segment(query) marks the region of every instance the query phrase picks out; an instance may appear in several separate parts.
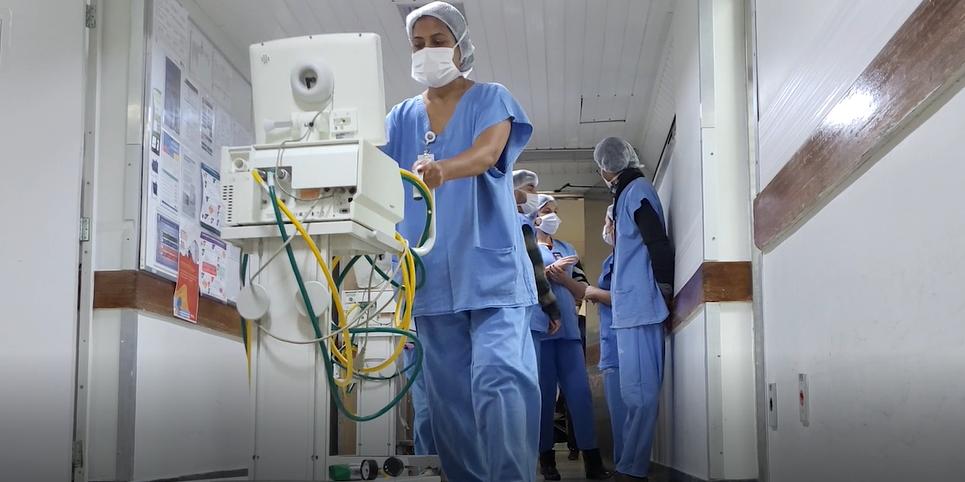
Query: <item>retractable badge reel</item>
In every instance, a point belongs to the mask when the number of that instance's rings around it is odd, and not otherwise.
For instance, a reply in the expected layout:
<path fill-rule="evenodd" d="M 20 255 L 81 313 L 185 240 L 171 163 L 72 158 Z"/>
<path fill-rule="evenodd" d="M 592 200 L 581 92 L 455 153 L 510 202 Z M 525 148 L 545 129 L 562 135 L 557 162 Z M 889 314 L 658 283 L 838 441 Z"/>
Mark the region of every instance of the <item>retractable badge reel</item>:
<path fill-rule="evenodd" d="M 426 132 L 424 139 L 425 145 L 424 153 L 417 157 L 417 162 L 423 161 L 434 162 L 436 157 L 430 152 L 429 147 L 436 139 L 436 134 L 431 130 Z M 422 198 L 421 192 L 417 189 L 413 189 L 413 198 L 420 201 Z M 416 173 L 421 180 L 423 177 L 421 173 Z"/>

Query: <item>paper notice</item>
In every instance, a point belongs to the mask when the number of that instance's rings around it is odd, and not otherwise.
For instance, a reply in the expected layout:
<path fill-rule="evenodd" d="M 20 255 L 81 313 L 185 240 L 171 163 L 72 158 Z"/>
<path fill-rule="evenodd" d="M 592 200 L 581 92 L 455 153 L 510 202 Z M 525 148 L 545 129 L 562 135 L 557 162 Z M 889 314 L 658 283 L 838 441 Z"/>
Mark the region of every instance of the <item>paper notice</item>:
<path fill-rule="evenodd" d="M 218 171 L 202 163 L 201 168 L 201 187 L 202 185 L 200 220 L 202 226 L 210 230 L 220 236 L 222 214 L 221 187 L 220 175 Z"/>
<path fill-rule="evenodd" d="M 175 57 L 175 61 L 180 65 L 188 58 L 188 40 L 190 22 L 188 13 L 177 0 L 156 0 L 153 26 L 153 35 L 156 42 L 163 46 Z"/>
<path fill-rule="evenodd" d="M 212 75 L 212 56 L 215 55 L 213 46 L 199 29 L 191 24 L 190 41 L 190 50 L 188 62 L 188 71 L 192 78 L 196 79 L 201 89 L 207 91 L 211 89 Z"/>
<path fill-rule="evenodd" d="M 158 194 L 160 202 L 159 208 L 165 211 L 170 217 L 175 218 L 179 210 L 179 204 L 178 200 L 179 190 L 180 164 L 181 157 L 180 150 L 180 144 L 171 136 L 165 132 L 163 135 L 162 148 L 162 154 L 160 157 L 160 165 Z"/>
<path fill-rule="evenodd" d="M 202 151 L 213 159 L 215 155 L 214 148 L 214 123 L 215 121 L 214 106 L 208 98 L 202 98 L 200 142 Z"/>
<path fill-rule="evenodd" d="M 195 224 L 182 217 L 179 231 L 178 254 L 178 271 L 177 282 L 173 299 L 173 313 L 175 317 L 196 323 L 198 319 L 198 312 L 200 292 L 199 287 L 199 270 L 200 248 L 199 230 Z"/>
<path fill-rule="evenodd" d="M 181 163 L 180 186 L 181 198 L 180 211 L 182 219 L 186 219 L 193 223 L 198 223 L 199 217 L 200 175 L 200 167 L 198 162 L 193 159 L 185 152 L 182 156 Z"/>
<path fill-rule="evenodd" d="M 201 144 L 201 98 L 199 90 L 186 78 L 183 84 L 184 88 L 182 91 L 182 109 L 181 111 L 183 128 L 181 132 L 181 136 L 182 144 L 195 151 L 199 151 Z"/>
<path fill-rule="evenodd" d="M 179 234 L 177 223 L 161 214 L 156 214 L 155 262 L 160 267 L 167 270 L 171 274 L 177 273 L 178 267 Z"/>
<path fill-rule="evenodd" d="M 210 234 L 201 232 L 201 255 L 200 290 L 203 295 L 210 296 L 223 302 L 227 301 L 226 290 L 227 278 L 229 274 L 227 270 L 227 246 L 225 242 Z"/>
<path fill-rule="evenodd" d="M 164 89 L 164 112 L 163 117 L 165 127 L 174 132 L 180 135 L 181 123 L 181 72 L 179 67 L 169 58 L 165 58 Z"/>

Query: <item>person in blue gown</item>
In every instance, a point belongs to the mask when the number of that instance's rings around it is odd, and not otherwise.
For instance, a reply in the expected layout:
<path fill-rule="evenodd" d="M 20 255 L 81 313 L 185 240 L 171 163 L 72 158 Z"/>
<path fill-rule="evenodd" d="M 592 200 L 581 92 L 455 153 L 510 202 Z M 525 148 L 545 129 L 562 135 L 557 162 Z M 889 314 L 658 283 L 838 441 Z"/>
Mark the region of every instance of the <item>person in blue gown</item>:
<path fill-rule="evenodd" d="M 505 87 L 494 83 L 478 83 L 465 78 L 472 68 L 474 51 L 465 17 L 453 6 L 443 2 L 434 2 L 412 11 L 405 20 L 412 53 L 412 77 L 426 87 L 426 91 L 395 106 L 386 118 L 388 142 L 382 149 L 403 168 L 417 172 L 434 192 L 437 235 L 434 249 L 423 258 L 425 282 L 416 294 L 413 313 L 425 351 L 425 378 L 432 433 L 444 473 L 453 482 L 532 481 L 536 473 L 539 397 L 535 354 L 526 313 L 537 302 L 533 271 L 525 251 L 515 205 L 511 174 L 514 164 L 534 130 L 524 110 Z M 405 218 L 398 228 L 411 245 L 418 243 L 427 214 L 421 200 L 415 200 L 411 188 L 406 186 Z"/>
<path fill-rule="evenodd" d="M 410 387 L 410 393 L 413 412 L 412 430 L 413 436 L 413 454 L 418 455 L 437 455 L 437 450 L 433 438 L 431 421 L 429 417 L 429 409 L 426 384 L 426 377 L 424 373 L 420 372 Z M 403 355 L 405 367 L 415 364 L 415 352 L 413 344 L 406 344 Z M 412 326 L 413 332 L 417 330 L 416 326 Z"/>
<path fill-rule="evenodd" d="M 599 142 L 594 150 L 594 157 L 603 178 L 614 194 L 613 213 L 615 229 L 611 286 L 612 326 L 617 343 L 620 393 L 626 408 L 622 453 L 619 457 L 616 478 L 621 481 L 646 480 L 649 470 L 653 438 L 658 414 L 658 404 L 663 375 L 664 353 L 664 323 L 669 315 L 669 303 L 673 293 L 674 253 L 666 232 L 663 209 L 656 191 L 640 170 L 640 162 L 631 144 L 621 138 L 609 137 Z"/>
<path fill-rule="evenodd" d="M 586 291 L 584 300 L 597 304 L 599 313 L 600 347 L 600 358 L 598 367 L 603 377 L 604 392 L 610 417 L 613 446 L 613 456 L 614 464 L 619 466 L 623 448 L 623 432 L 626 421 L 626 408 L 620 392 L 619 375 L 620 377 L 617 343 L 612 325 L 611 292 L 610 294 L 613 266 L 613 252 L 604 260 L 597 286 L 589 286 Z M 608 207 L 603 233 L 603 241 L 612 248 L 614 241 L 613 205 Z"/>
<path fill-rule="evenodd" d="M 537 227 L 537 236 L 547 275 L 561 312 L 560 330 L 552 335 L 544 335 L 540 341 L 539 382 L 542 394 L 542 401 L 539 445 L 541 472 L 545 480 L 561 480 L 561 475 L 557 469 L 553 447 L 553 417 L 558 386 L 566 398 L 574 429 L 578 448 L 583 452 L 585 474 L 587 479 L 598 480 L 610 478 L 611 474 L 603 465 L 595 434 L 592 403 L 576 311 L 576 299 L 582 300 L 588 284 L 576 251 L 570 244 L 553 237 L 561 224 L 555 200 L 549 196 L 542 196 Z M 545 314 L 536 312 L 535 316 L 545 318 Z"/>

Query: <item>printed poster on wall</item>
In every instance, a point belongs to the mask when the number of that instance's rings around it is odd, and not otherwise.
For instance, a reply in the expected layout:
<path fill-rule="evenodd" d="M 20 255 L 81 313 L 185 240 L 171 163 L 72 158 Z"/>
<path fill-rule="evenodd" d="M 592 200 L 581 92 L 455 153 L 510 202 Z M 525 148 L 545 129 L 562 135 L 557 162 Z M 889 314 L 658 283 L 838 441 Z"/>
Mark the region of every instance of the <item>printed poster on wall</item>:
<path fill-rule="evenodd" d="M 185 152 L 182 157 L 181 163 L 180 184 L 181 198 L 180 213 L 182 218 L 182 222 L 190 222 L 197 225 L 199 218 L 200 171 L 199 164 Z"/>
<path fill-rule="evenodd" d="M 199 264 L 200 254 L 199 231 L 189 220 L 182 218 L 179 234 L 177 280 L 173 302 L 173 313 L 175 317 L 195 323 L 198 319 L 198 310 L 200 297 L 199 284 Z"/>
<path fill-rule="evenodd" d="M 200 223 L 205 228 L 220 236 L 221 228 L 222 210 L 220 174 L 217 170 L 202 163 L 201 168 L 201 179 L 202 189 L 201 200 Z"/>
<path fill-rule="evenodd" d="M 178 268 L 179 236 L 178 226 L 177 222 L 157 212 L 156 217 L 155 260 L 155 264 L 159 267 L 165 269 L 169 274 L 177 273 Z"/>
<path fill-rule="evenodd" d="M 160 157 L 160 168 L 158 184 L 159 208 L 164 210 L 171 218 L 175 217 L 179 211 L 178 204 L 181 150 L 180 145 L 175 139 L 166 132 L 163 132 L 162 153 Z"/>
<path fill-rule="evenodd" d="M 227 245 L 223 240 L 205 232 L 201 232 L 201 257 L 200 288 L 203 295 L 210 296 L 223 302 L 227 300 L 226 294 L 227 270 Z"/>
<path fill-rule="evenodd" d="M 165 58 L 164 87 L 164 110 L 163 117 L 165 127 L 177 134 L 180 134 L 181 112 L 180 114 L 181 104 L 181 71 L 174 61 L 167 57 Z"/>
<path fill-rule="evenodd" d="M 214 160 L 214 124 L 215 120 L 214 107 L 208 98 L 202 98 L 201 123 L 201 128 L 200 137 L 201 149 L 210 157 Z"/>
<path fill-rule="evenodd" d="M 201 99 L 200 92 L 189 79 L 185 78 L 183 83 L 182 100 L 182 107 L 181 111 L 183 128 L 181 134 L 182 143 L 191 149 L 196 151 L 200 149 L 201 137 Z"/>
<path fill-rule="evenodd" d="M 189 34 L 189 27 L 190 21 L 188 11 L 176 0 L 156 0 L 155 5 L 152 33 L 155 41 L 173 54 L 179 63 L 183 62 L 187 59 L 189 50 L 187 41 Z"/>
<path fill-rule="evenodd" d="M 193 78 L 197 79 L 199 87 L 210 92 L 212 79 L 212 67 L 213 47 L 202 32 L 195 26 L 191 24 L 190 33 L 189 53 L 188 62 L 188 72 Z"/>

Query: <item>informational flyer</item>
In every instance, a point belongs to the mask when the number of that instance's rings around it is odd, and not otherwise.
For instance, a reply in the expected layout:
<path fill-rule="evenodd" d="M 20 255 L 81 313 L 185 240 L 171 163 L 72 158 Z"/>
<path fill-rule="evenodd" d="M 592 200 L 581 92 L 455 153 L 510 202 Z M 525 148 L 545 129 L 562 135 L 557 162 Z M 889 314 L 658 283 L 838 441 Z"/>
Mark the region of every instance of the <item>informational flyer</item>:
<path fill-rule="evenodd" d="M 191 81 L 185 78 L 183 85 L 182 96 L 182 130 L 181 134 L 182 144 L 186 145 L 188 148 L 196 151 L 200 149 L 201 141 L 201 98 L 199 90 L 194 85 Z"/>
<path fill-rule="evenodd" d="M 153 27 L 153 35 L 156 42 L 172 53 L 179 62 L 184 62 L 188 55 L 188 40 L 190 19 L 188 13 L 177 0 L 158 0 L 154 2 L 155 8 Z"/>
<path fill-rule="evenodd" d="M 202 151 L 213 159 L 215 155 L 214 148 L 214 123 L 215 121 L 214 106 L 208 98 L 202 98 L 200 142 Z"/>
<path fill-rule="evenodd" d="M 185 152 L 182 156 L 181 161 L 180 188 L 181 196 L 180 212 L 182 219 L 197 225 L 199 221 L 200 172 L 200 164 Z"/>
<path fill-rule="evenodd" d="M 212 60 L 214 48 L 202 32 L 195 26 L 191 24 L 190 31 L 190 39 L 188 65 L 188 72 L 192 77 L 196 79 L 200 87 L 205 90 L 211 90 L 212 74 Z"/>
<path fill-rule="evenodd" d="M 170 273 L 176 273 L 178 269 L 179 235 L 178 226 L 177 222 L 170 218 L 158 213 L 156 219 L 155 260 L 156 264 L 165 269 Z"/>
<path fill-rule="evenodd" d="M 200 289 L 202 294 L 223 301 L 227 301 L 226 293 L 227 277 L 227 246 L 225 242 L 218 238 L 205 232 L 201 232 L 201 256 Z"/>
<path fill-rule="evenodd" d="M 222 215 L 221 188 L 220 174 L 217 170 L 202 163 L 201 168 L 201 181 L 202 189 L 201 200 L 200 223 L 205 228 L 220 236 Z"/>
<path fill-rule="evenodd" d="M 186 220 L 182 218 L 179 234 L 178 251 L 178 273 L 175 294 L 173 298 L 173 313 L 175 317 L 192 322 L 197 323 L 200 293 L 199 288 L 199 269 L 200 249 L 199 230 Z"/>
<path fill-rule="evenodd" d="M 164 82 L 164 110 L 163 117 L 165 127 L 177 134 L 180 134 L 181 128 L 181 73 L 180 69 L 174 61 L 166 57 L 165 61 Z"/>
<path fill-rule="evenodd" d="M 169 216 L 175 217 L 179 211 L 178 197 L 179 193 L 180 162 L 181 158 L 180 149 L 180 144 L 171 136 L 164 131 L 162 145 L 162 154 L 160 157 L 160 169 L 158 182 L 159 209 L 163 209 Z"/>

